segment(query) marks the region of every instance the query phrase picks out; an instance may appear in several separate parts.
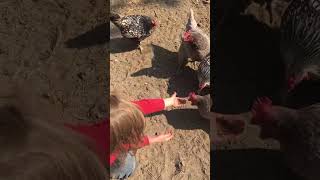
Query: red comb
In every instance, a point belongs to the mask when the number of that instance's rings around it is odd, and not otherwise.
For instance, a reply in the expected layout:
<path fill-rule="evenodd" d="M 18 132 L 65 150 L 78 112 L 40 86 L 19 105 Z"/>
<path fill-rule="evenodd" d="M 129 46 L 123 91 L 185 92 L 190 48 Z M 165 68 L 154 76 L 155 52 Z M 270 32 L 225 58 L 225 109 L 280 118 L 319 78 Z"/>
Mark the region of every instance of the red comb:
<path fill-rule="evenodd" d="M 157 22 L 154 20 L 152 20 L 152 24 L 153 26 L 157 26 Z"/>
<path fill-rule="evenodd" d="M 267 97 L 260 97 L 262 98 L 257 98 L 253 104 L 251 111 L 253 115 L 253 124 L 257 124 L 259 119 L 264 119 L 265 115 L 269 112 L 272 106 L 272 100 Z"/>
<path fill-rule="evenodd" d="M 207 86 L 206 85 L 202 83 L 200 84 L 199 85 L 199 91 L 203 91 L 201 90 L 203 89 Z"/>
<path fill-rule="evenodd" d="M 197 103 L 197 99 L 196 94 L 195 92 L 191 92 L 191 94 L 190 92 L 188 97 L 190 98 L 188 100 L 192 102 L 193 105 Z"/>
<path fill-rule="evenodd" d="M 191 31 L 187 31 L 185 32 L 184 32 L 183 36 L 183 40 L 187 42 L 191 41 L 192 39 L 190 32 Z"/>
<path fill-rule="evenodd" d="M 291 76 L 288 80 L 288 91 L 291 91 L 295 86 L 295 79 L 292 77 Z"/>

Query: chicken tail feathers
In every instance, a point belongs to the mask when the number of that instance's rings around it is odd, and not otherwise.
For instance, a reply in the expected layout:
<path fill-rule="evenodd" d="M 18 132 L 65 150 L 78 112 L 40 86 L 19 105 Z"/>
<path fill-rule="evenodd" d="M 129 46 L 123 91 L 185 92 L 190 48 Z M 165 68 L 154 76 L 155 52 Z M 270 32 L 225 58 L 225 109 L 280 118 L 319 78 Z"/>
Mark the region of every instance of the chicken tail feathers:
<path fill-rule="evenodd" d="M 189 16 L 187 25 L 186 26 L 186 31 L 191 30 L 189 29 L 193 29 L 197 27 L 197 22 L 195 21 L 194 14 L 193 10 L 190 8 Z"/>
<path fill-rule="evenodd" d="M 117 21 L 120 20 L 121 16 L 120 18 L 120 15 L 114 13 L 110 13 L 110 21 L 114 23 L 115 24 L 117 24 Z"/>

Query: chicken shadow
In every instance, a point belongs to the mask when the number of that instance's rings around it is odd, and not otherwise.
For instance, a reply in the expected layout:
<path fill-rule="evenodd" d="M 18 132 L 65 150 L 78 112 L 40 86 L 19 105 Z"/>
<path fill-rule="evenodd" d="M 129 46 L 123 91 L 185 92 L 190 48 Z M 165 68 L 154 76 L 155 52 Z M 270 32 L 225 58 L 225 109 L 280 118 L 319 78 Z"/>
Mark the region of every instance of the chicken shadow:
<path fill-rule="evenodd" d="M 211 156 L 211 162 L 215 162 L 211 164 L 211 172 L 213 180 L 234 180 L 232 179 L 241 180 L 289 180 L 303 180 L 301 178 L 291 172 L 287 167 L 281 152 L 277 150 L 257 149 L 239 149 L 235 150 L 215 150 L 210 152 Z"/>
<path fill-rule="evenodd" d="M 280 54 L 279 39 L 279 31 L 272 29 L 261 23 L 251 16 L 239 16 L 233 17 L 221 25 L 217 32 L 216 49 L 215 53 L 216 57 L 220 61 L 216 61 L 213 68 L 214 80 L 214 90 L 215 94 L 214 99 L 216 112 L 225 113 L 239 113 L 248 111 L 256 97 L 263 96 L 267 96 L 271 98 L 274 104 L 279 104 L 283 103 L 284 83 L 284 66 Z"/>
<path fill-rule="evenodd" d="M 152 115 L 162 114 L 165 115 L 168 122 L 171 125 L 176 129 L 190 130 L 201 129 L 205 131 L 206 133 L 210 134 L 210 122 L 207 120 L 202 118 L 199 113 L 198 109 L 175 109 L 175 110 L 160 112 L 162 113 L 156 113 Z"/>
<path fill-rule="evenodd" d="M 180 0 L 142 0 L 138 3 L 142 5 L 145 4 L 157 4 L 165 6 L 174 7 L 176 7 L 178 4 L 179 6 Z M 128 4 L 128 0 L 110 0 L 110 5 L 111 9 L 115 10 L 121 7 L 127 6 L 125 5 Z"/>
<path fill-rule="evenodd" d="M 108 34 L 110 34 L 110 28 L 108 27 L 108 23 L 105 23 L 97 26 L 93 29 L 74 38 L 70 39 L 65 42 L 66 47 L 69 48 L 75 48 L 80 49 L 87 48 L 93 46 L 100 45 L 104 45 L 108 43 L 109 42 L 109 38 Z"/>
<path fill-rule="evenodd" d="M 115 39 L 111 39 L 109 45 L 110 49 L 109 49 L 111 54 L 113 54 L 127 52 L 135 50 L 138 48 L 138 44 L 134 41 L 126 38 L 113 38 Z"/>
<path fill-rule="evenodd" d="M 166 49 L 156 45 L 151 45 L 153 51 L 152 66 L 148 68 L 142 69 L 130 75 L 133 77 L 141 76 L 145 75 L 163 79 L 169 78 L 168 89 L 168 93 L 171 94 L 174 92 L 177 92 L 179 96 L 186 96 L 191 91 L 196 89 L 197 85 L 197 80 L 196 73 L 193 69 L 189 67 L 185 67 L 182 72 L 178 76 L 176 73 L 178 65 L 178 52 L 172 52 Z"/>
<path fill-rule="evenodd" d="M 182 73 L 173 77 L 169 79 L 169 86 L 167 92 L 169 94 L 173 94 L 175 91 L 181 97 L 185 97 L 189 95 L 190 92 L 194 92 L 198 90 L 198 81 L 196 71 L 195 71 L 189 67 L 185 67 Z"/>
<path fill-rule="evenodd" d="M 156 45 L 151 44 L 151 50 L 153 54 L 152 59 L 152 65 L 151 67 L 142 69 L 130 75 L 133 77 L 142 76 L 144 75 L 158 78 L 163 79 L 172 77 L 175 73 L 177 68 L 177 63 L 178 53 L 174 52 L 172 52 L 166 49 Z"/>
<path fill-rule="evenodd" d="M 160 0 L 162 1 L 156 0 L 142 0 L 142 3 L 145 4 L 151 4 L 151 3 L 153 4 L 158 3 L 158 4 L 167 6 L 176 7 L 178 4 L 179 6 L 180 1 L 178 0 Z"/>

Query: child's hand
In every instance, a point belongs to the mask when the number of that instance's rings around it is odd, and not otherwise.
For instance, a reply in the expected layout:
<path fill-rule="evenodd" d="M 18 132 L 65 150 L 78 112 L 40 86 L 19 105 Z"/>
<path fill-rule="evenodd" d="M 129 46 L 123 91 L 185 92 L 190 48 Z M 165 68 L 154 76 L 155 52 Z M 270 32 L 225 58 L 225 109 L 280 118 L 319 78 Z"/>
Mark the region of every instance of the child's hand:
<path fill-rule="evenodd" d="M 148 136 L 149 142 L 150 144 L 155 143 L 163 142 L 168 141 L 173 138 L 174 135 L 172 131 L 169 131 L 168 133 L 155 136 Z"/>
<path fill-rule="evenodd" d="M 165 105 L 166 108 L 171 106 L 176 107 L 178 107 L 184 104 L 186 104 L 187 100 L 187 98 L 183 98 L 175 96 L 178 94 L 175 91 L 174 94 L 169 98 L 164 99 Z"/>

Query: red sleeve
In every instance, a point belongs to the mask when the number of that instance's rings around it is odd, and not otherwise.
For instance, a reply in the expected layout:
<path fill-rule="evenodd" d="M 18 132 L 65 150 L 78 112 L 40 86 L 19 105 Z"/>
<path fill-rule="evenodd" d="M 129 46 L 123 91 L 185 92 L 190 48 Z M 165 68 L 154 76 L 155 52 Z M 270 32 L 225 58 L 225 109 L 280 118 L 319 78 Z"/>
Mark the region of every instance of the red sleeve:
<path fill-rule="evenodd" d="M 161 111 L 165 109 L 164 99 L 144 99 L 143 100 L 135 101 L 131 101 L 134 103 L 138 105 L 143 113 L 145 115 Z"/>
<path fill-rule="evenodd" d="M 65 126 L 74 130 L 75 131 L 88 137 L 95 142 L 97 151 L 101 159 L 105 160 L 111 164 L 114 162 L 117 157 L 117 153 L 116 152 L 112 152 L 109 157 L 109 145 L 110 141 L 109 136 L 109 120 L 105 119 L 105 120 L 99 123 L 92 125 L 88 124 L 84 125 L 77 125 L 65 124 Z M 133 103 L 137 104 L 145 115 L 164 110 L 165 106 L 163 99 L 145 99 L 143 100 L 137 101 L 133 101 Z M 139 144 L 134 146 L 143 147 L 150 144 L 149 140 L 147 136 L 145 136 Z M 124 144 L 123 146 L 127 149 L 129 149 L 132 144 Z"/>
<path fill-rule="evenodd" d="M 112 165 L 117 158 L 119 152 L 115 152 L 109 153 L 109 148 L 110 140 L 108 131 L 109 125 L 109 121 L 107 120 L 102 121 L 102 122 L 95 124 L 74 125 L 70 124 L 65 124 L 66 127 L 71 129 L 89 138 L 94 142 L 96 146 L 96 150 L 100 158 L 102 159 L 103 163 L 108 162 Z M 149 140 L 147 136 L 144 136 L 140 143 L 136 145 L 134 145 L 138 148 L 145 147 L 143 146 L 149 145 Z M 134 144 L 123 144 L 124 148 L 128 150 Z"/>
<path fill-rule="evenodd" d="M 149 140 L 147 136 L 144 136 L 140 143 L 138 145 L 134 145 L 139 147 L 136 148 L 140 148 L 143 147 L 147 145 L 149 145 Z M 115 161 L 116 160 L 118 155 L 119 155 L 119 153 L 117 150 L 116 152 L 112 152 L 110 155 L 110 157 L 109 164 L 112 165 Z M 134 146 L 131 144 L 123 144 L 123 146 L 125 150 L 129 150 L 131 146 Z"/>
<path fill-rule="evenodd" d="M 79 133 L 88 137 L 91 141 L 95 142 L 97 152 L 99 157 L 102 159 L 103 163 L 108 162 L 109 160 L 109 146 L 110 142 L 109 133 L 109 119 L 108 121 L 107 119 L 103 121 L 95 124 L 75 125 L 69 124 L 65 124 L 66 127 L 71 129 Z"/>

